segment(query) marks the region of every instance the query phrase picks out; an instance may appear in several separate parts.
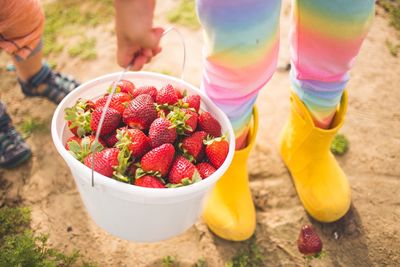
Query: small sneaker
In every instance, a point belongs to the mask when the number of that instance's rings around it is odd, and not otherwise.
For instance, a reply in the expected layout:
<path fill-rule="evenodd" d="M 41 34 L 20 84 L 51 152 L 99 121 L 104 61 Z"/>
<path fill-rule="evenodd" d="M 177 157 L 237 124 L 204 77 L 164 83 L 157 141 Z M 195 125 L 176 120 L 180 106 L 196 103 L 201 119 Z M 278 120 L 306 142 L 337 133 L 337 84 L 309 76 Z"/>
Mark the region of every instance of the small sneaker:
<path fill-rule="evenodd" d="M 51 70 L 47 64 L 43 64 L 43 65 L 39 72 L 36 74 L 26 82 L 19 79 L 18 80 L 19 83 L 23 92 L 27 96 L 38 96 L 47 97 L 51 101 L 56 104 L 60 103 L 63 98 L 74 89 L 80 85 L 77 81 L 70 76 L 65 75 Z"/>
<path fill-rule="evenodd" d="M 30 158 L 32 154 L 31 150 L 27 144 L 26 144 L 21 136 L 11 124 L 8 124 L 0 129 L 0 167 L 5 168 L 13 168 L 18 166 L 23 163 Z"/>

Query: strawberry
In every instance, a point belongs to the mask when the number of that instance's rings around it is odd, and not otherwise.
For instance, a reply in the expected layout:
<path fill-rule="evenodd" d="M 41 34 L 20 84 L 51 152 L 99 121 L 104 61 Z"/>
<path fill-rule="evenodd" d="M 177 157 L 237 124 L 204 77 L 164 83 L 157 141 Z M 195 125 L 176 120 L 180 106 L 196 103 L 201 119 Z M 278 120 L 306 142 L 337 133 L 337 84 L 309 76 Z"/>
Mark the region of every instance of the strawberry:
<path fill-rule="evenodd" d="M 189 184 L 198 180 L 198 173 L 195 166 L 188 160 L 182 156 L 178 156 L 173 163 L 170 171 L 168 177 L 170 183 L 175 184 L 180 184 L 184 185 Z"/>
<path fill-rule="evenodd" d="M 90 125 L 90 123 L 94 106 L 93 102 L 80 99 L 78 99 L 74 106 L 70 108 L 64 109 L 65 115 L 64 117 L 67 122 L 68 127 L 75 136 L 81 137 L 92 132 Z"/>
<path fill-rule="evenodd" d="M 204 145 L 203 141 L 207 135 L 207 133 L 203 131 L 198 131 L 189 136 L 184 138 L 181 143 L 180 147 L 183 151 L 185 157 L 191 161 L 191 162 L 200 160 L 204 153 Z"/>
<path fill-rule="evenodd" d="M 163 104 L 172 105 L 178 102 L 178 98 L 175 91 L 174 87 L 170 84 L 166 84 L 168 85 L 162 87 L 158 92 L 156 99 L 156 102 L 161 105 Z"/>
<path fill-rule="evenodd" d="M 106 147 L 106 145 L 103 140 L 99 137 L 99 143 L 95 142 L 95 137 L 94 135 L 90 135 L 82 138 L 81 138 L 74 136 L 68 139 L 66 145 L 66 149 L 69 150 L 72 155 L 77 159 L 82 162 L 92 151 L 93 149 L 97 152 L 101 151 L 102 150 Z"/>
<path fill-rule="evenodd" d="M 182 135 L 191 133 L 195 131 L 197 127 L 198 116 L 197 113 L 189 109 L 181 109 L 177 107 L 176 107 L 168 114 L 167 119 L 169 120 L 174 124 L 176 128 L 177 134 Z"/>
<path fill-rule="evenodd" d="M 150 140 L 143 132 L 138 129 L 124 129 L 120 130 L 117 130 L 117 137 L 118 141 L 115 146 L 121 150 L 125 148 L 127 148 L 131 154 L 135 159 L 140 157 L 149 151 L 151 147 L 150 146 Z"/>
<path fill-rule="evenodd" d="M 108 148 L 94 154 L 94 170 L 99 173 L 103 175 L 111 178 L 113 176 L 114 170 L 119 164 L 118 157 L 118 155 L 120 151 L 116 148 Z M 90 154 L 85 158 L 84 163 L 84 164 L 90 168 L 92 168 L 92 155 Z"/>
<path fill-rule="evenodd" d="M 207 141 L 206 144 L 207 145 L 205 149 L 206 154 L 211 164 L 217 169 L 223 164 L 227 156 L 229 149 L 229 143 L 222 137 L 218 138 L 217 138 Z"/>
<path fill-rule="evenodd" d="M 198 124 L 199 122 L 199 128 L 204 131 L 213 136 L 213 137 L 217 137 L 221 136 L 221 127 L 218 121 L 208 112 L 204 112 L 199 115 Z"/>
<path fill-rule="evenodd" d="M 303 254 L 307 256 L 317 256 L 322 250 L 323 245 L 321 240 L 318 235 L 312 227 L 311 225 L 306 225 L 301 228 L 301 229 L 299 237 L 297 243 L 298 246 L 298 250 Z"/>
<path fill-rule="evenodd" d="M 138 166 L 134 163 L 130 164 L 130 165 L 127 170 L 127 175 L 131 177 L 133 177 L 133 180 L 132 180 L 134 183 L 136 175 L 136 171 L 138 168 Z"/>
<path fill-rule="evenodd" d="M 175 93 L 178 99 L 182 99 L 183 98 L 183 94 L 182 93 L 179 89 L 175 88 L 174 91 L 175 89 Z"/>
<path fill-rule="evenodd" d="M 174 145 L 167 143 L 155 148 L 151 150 L 142 157 L 141 162 L 141 168 L 146 172 L 158 172 L 162 177 L 166 176 L 173 160 L 175 152 Z"/>
<path fill-rule="evenodd" d="M 187 103 L 189 108 L 191 108 L 195 109 L 196 112 L 199 112 L 201 100 L 200 96 L 196 94 L 192 95 L 190 95 L 183 98 L 182 101 L 183 103 Z"/>
<path fill-rule="evenodd" d="M 154 102 L 151 96 L 144 94 L 138 96 L 129 103 L 123 114 L 123 120 L 125 124 L 132 128 L 137 128 L 141 130 L 145 130 L 149 128 L 150 124 L 157 118 L 157 112 L 154 106 Z"/>
<path fill-rule="evenodd" d="M 122 115 L 125 109 L 126 105 L 130 102 L 131 98 L 128 94 L 124 93 L 115 93 L 112 97 L 109 106 L 109 108 L 112 108 L 116 110 Z M 103 107 L 104 107 L 107 101 L 109 95 L 107 94 L 97 100 L 95 104 L 96 108 Z"/>
<path fill-rule="evenodd" d="M 165 188 L 164 184 L 160 181 L 157 177 L 149 175 L 145 175 L 135 180 L 135 185 L 143 187 L 156 188 Z"/>
<path fill-rule="evenodd" d="M 196 165 L 196 169 L 197 169 L 202 179 L 204 179 L 208 177 L 213 174 L 216 170 L 212 165 L 206 162 L 203 162 Z"/>
<path fill-rule="evenodd" d="M 133 98 L 135 98 L 140 95 L 145 94 L 150 95 L 152 97 L 153 101 L 156 101 L 156 98 L 158 93 L 156 87 L 152 86 L 142 86 L 138 88 L 137 88 L 132 95 Z"/>
<path fill-rule="evenodd" d="M 69 152 L 70 148 L 69 143 L 74 141 L 78 143 L 79 145 L 80 143 L 82 139 L 82 138 L 79 137 L 74 135 L 74 136 L 71 137 L 67 139 L 65 146 L 66 150 L 68 150 Z"/>
<path fill-rule="evenodd" d="M 173 144 L 177 137 L 176 129 L 175 129 L 173 124 L 168 120 L 165 118 L 156 118 L 152 123 L 149 130 L 149 136 L 151 144 L 153 148 L 157 147 L 165 143 L 169 143 Z"/>
<path fill-rule="evenodd" d="M 105 118 L 103 123 L 102 128 L 100 131 L 100 135 L 107 135 L 114 131 L 118 127 L 121 120 L 121 114 L 116 110 L 112 108 L 108 108 L 105 114 Z M 99 107 L 94 110 L 92 114 L 92 117 L 90 122 L 90 126 L 94 133 L 96 133 L 100 121 L 101 115 L 104 109 L 105 108 Z"/>
<path fill-rule="evenodd" d="M 120 92 L 125 93 L 131 95 L 133 95 L 135 91 L 135 85 L 131 82 L 127 80 L 120 80 L 117 84 L 116 91 L 114 92 L 118 93 Z M 110 86 L 108 91 L 111 93 L 111 90 L 115 83 L 114 81 Z"/>
<path fill-rule="evenodd" d="M 188 117 L 185 121 L 185 125 L 186 124 L 188 128 L 185 131 L 186 134 L 194 132 L 196 130 L 198 122 L 198 115 L 196 112 L 189 109 L 185 109 L 183 110 Z"/>

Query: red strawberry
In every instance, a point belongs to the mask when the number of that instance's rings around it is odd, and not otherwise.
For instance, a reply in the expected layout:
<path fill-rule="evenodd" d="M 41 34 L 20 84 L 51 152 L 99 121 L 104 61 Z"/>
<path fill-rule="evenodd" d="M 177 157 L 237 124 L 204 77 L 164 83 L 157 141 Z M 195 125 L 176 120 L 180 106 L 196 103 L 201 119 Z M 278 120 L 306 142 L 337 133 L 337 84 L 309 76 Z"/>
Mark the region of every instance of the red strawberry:
<path fill-rule="evenodd" d="M 178 156 L 173 163 L 168 177 L 170 183 L 175 184 L 185 184 L 193 182 L 197 179 L 195 174 L 198 173 L 195 166 L 188 160 L 182 156 Z"/>
<path fill-rule="evenodd" d="M 148 95 L 144 94 L 138 96 L 133 100 L 129 103 L 123 114 L 123 120 L 125 124 L 132 128 L 137 128 L 141 130 L 145 130 L 149 128 L 150 124 L 157 118 L 157 112 L 155 108 L 153 99 Z"/>
<path fill-rule="evenodd" d="M 137 129 L 124 129 L 120 130 L 117 130 L 117 136 L 118 142 L 116 143 L 116 147 L 120 149 L 126 148 L 131 152 L 131 156 L 135 158 L 139 158 L 150 150 L 150 139 L 141 131 Z"/>
<path fill-rule="evenodd" d="M 185 103 L 187 103 L 189 108 L 192 108 L 196 110 L 196 112 L 199 112 L 200 107 L 201 99 L 199 95 L 190 95 L 185 97 L 181 100 Z"/>
<path fill-rule="evenodd" d="M 196 130 L 198 122 L 198 115 L 196 112 L 189 109 L 183 109 L 187 117 L 186 121 L 185 119 L 185 123 L 187 127 L 187 128 L 185 131 L 186 134 L 194 132 Z"/>
<path fill-rule="evenodd" d="M 95 153 L 94 158 L 94 170 L 99 173 L 103 175 L 111 178 L 113 176 L 114 170 L 119 164 L 118 157 L 118 155 L 120 151 L 116 148 L 108 148 L 99 152 Z M 84 163 L 84 164 L 90 168 L 92 168 L 92 153 L 85 158 Z"/>
<path fill-rule="evenodd" d="M 176 139 L 177 135 L 176 130 L 171 122 L 165 118 L 156 118 L 152 123 L 149 130 L 149 136 L 152 148 L 157 147 L 165 143 L 169 143 L 173 144 Z"/>
<path fill-rule="evenodd" d="M 138 166 L 134 163 L 133 163 L 128 167 L 127 172 L 128 176 L 133 177 L 133 182 L 134 182 L 136 175 L 136 171 L 138 168 Z"/>
<path fill-rule="evenodd" d="M 131 82 L 127 80 L 121 80 L 117 83 L 116 92 L 118 93 L 120 92 L 125 93 L 131 95 L 133 95 L 135 88 L 134 84 Z M 110 93 L 113 86 L 115 82 L 113 82 L 110 87 L 109 90 Z"/>
<path fill-rule="evenodd" d="M 194 133 L 190 136 L 184 138 L 181 143 L 180 147 L 182 148 L 185 155 L 189 160 L 193 162 L 193 160 L 198 161 L 200 160 L 204 153 L 204 144 L 203 142 L 207 135 L 207 133 L 203 131 L 199 131 Z"/>
<path fill-rule="evenodd" d="M 167 143 L 155 148 L 151 150 L 142 157 L 141 161 L 141 165 L 142 169 L 146 172 L 159 172 L 163 178 L 166 176 L 173 160 L 175 152 L 175 150 L 172 144 Z"/>
<path fill-rule="evenodd" d="M 149 175 L 145 175 L 135 180 L 135 185 L 143 187 L 156 188 L 165 188 L 164 184 L 160 181 L 157 177 Z"/>
<path fill-rule="evenodd" d="M 105 140 L 105 141 L 108 147 L 114 147 L 114 146 L 118 141 L 117 137 L 115 136 L 117 135 L 116 131 L 108 135 L 104 136 L 101 137 Z"/>
<path fill-rule="evenodd" d="M 91 136 L 86 136 L 82 138 L 76 137 L 77 136 L 72 137 L 67 140 L 66 149 L 69 150 L 72 155 L 77 159 L 82 162 L 92 151 L 93 148 L 97 152 L 103 150 L 106 146 L 105 142 L 100 138 L 99 137 L 98 143 L 95 143 L 95 136 L 93 135 L 89 135 Z M 95 147 L 91 146 L 95 145 Z"/>
<path fill-rule="evenodd" d="M 191 133 L 195 131 L 197 127 L 198 116 L 197 113 L 189 109 L 183 109 L 176 107 L 168 114 L 167 119 L 169 120 L 174 124 L 176 128 L 177 134 L 182 135 Z"/>
<path fill-rule="evenodd" d="M 197 169 L 202 179 L 204 179 L 208 177 L 213 174 L 216 170 L 212 165 L 206 162 L 203 162 L 196 165 L 196 169 Z"/>
<path fill-rule="evenodd" d="M 100 135 L 107 135 L 114 131 L 118 127 L 121 120 L 121 114 L 116 110 L 112 108 L 108 108 L 105 114 L 105 118 L 100 133 Z M 100 119 L 104 108 L 100 107 L 94 110 L 92 114 L 91 123 L 90 121 L 90 126 L 93 131 L 95 134 L 99 125 Z"/>
<path fill-rule="evenodd" d="M 153 101 L 156 101 L 156 98 L 158 93 L 156 87 L 152 86 L 142 86 L 138 88 L 137 88 L 132 95 L 133 98 L 135 98 L 140 95 L 145 94 L 150 95 L 152 97 Z"/>
<path fill-rule="evenodd" d="M 217 138 L 207 142 L 206 141 L 207 145 L 205 151 L 208 158 L 211 164 L 217 169 L 223 164 L 227 156 L 229 149 L 229 143 L 225 140 L 222 138 Z"/>
<path fill-rule="evenodd" d="M 175 90 L 176 95 L 178 99 L 182 99 L 183 98 L 183 94 L 182 93 L 179 89 L 175 88 L 174 90 Z"/>
<path fill-rule="evenodd" d="M 175 91 L 174 87 L 170 84 L 167 84 L 167 85 L 163 87 L 159 90 L 157 95 L 156 102 L 159 104 L 165 104 L 172 105 L 178 102 L 178 98 Z"/>
<path fill-rule="evenodd" d="M 131 98 L 128 94 L 124 93 L 115 93 L 112 97 L 111 101 L 109 105 L 109 108 L 112 108 L 116 110 L 122 115 L 125 109 L 126 105 L 130 102 Z M 95 106 L 96 104 L 96 108 L 100 107 L 104 107 L 107 101 L 109 95 L 107 94 L 105 95 L 96 101 Z"/>
<path fill-rule="evenodd" d="M 67 139 L 65 146 L 66 150 L 70 150 L 69 143 L 73 141 L 76 141 L 79 145 L 80 143 L 82 139 L 82 138 L 79 137 L 74 135 L 74 136 L 71 137 Z"/>
<path fill-rule="evenodd" d="M 310 256 L 315 256 L 322 251 L 323 244 L 317 233 L 314 230 L 311 225 L 306 225 L 301 228 L 301 229 L 299 237 L 297 243 L 299 251 L 303 254 L 307 256 L 312 255 Z"/>
<path fill-rule="evenodd" d="M 70 108 L 64 109 L 65 115 L 64 117 L 67 122 L 68 127 L 75 136 L 83 137 L 83 136 L 92 132 L 92 130 L 90 126 L 90 122 L 94 105 L 92 101 L 88 101 L 80 99 L 78 99 L 74 106 Z"/>
<path fill-rule="evenodd" d="M 199 126 L 200 129 L 206 132 L 214 137 L 218 137 L 221 136 L 221 127 L 218 121 L 208 112 L 205 112 L 201 113 L 198 120 Z"/>

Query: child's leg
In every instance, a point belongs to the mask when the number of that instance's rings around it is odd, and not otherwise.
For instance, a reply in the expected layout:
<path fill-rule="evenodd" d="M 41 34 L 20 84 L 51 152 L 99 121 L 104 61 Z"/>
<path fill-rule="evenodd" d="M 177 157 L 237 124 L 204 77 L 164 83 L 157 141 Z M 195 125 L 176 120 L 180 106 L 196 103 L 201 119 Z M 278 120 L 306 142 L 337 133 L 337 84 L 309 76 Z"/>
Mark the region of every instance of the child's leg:
<path fill-rule="evenodd" d="M 329 128 L 337 106 L 340 101 L 343 92 L 349 78 L 349 71 L 367 33 L 374 14 L 374 0 L 333 0 L 329 1 L 313 0 L 296 0 L 293 6 L 293 26 L 291 32 L 291 48 L 292 68 L 291 75 L 293 90 L 305 104 L 311 113 L 316 124 L 321 128 Z"/>
<path fill-rule="evenodd" d="M 280 0 L 250 0 L 246 1 L 232 0 L 217 1 L 213 0 L 197 0 L 198 14 L 205 33 L 206 45 L 204 49 L 205 66 L 203 74 L 202 86 L 209 97 L 227 114 L 233 125 L 237 141 L 237 149 L 245 147 L 248 130 L 248 125 L 252 115 L 252 109 L 259 90 L 267 83 L 275 71 L 279 46 L 279 32 Z"/>
<path fill-rule="evenodd" d="M 232 163 L 213 189 L 206 202 L 203 217 L 209 228 L 216 234 L 225 239 L 238 241 L 247 239 L 254 233 L 256 224 L 255 210 L 249 186 L 247 167 L 247 160 L 256 135 L 258 121 L 256 111 L 253 112 L 253 106 L 259 91 L 269 80 L 274 72 L 276 67 L 279 43 L 279 20 L 281 0 L 198 0 L 198 13 L 205 32 L 206 45 L 204 49 L 205 65 L 203 75 L 202 86 L 208 95 L 227 115 L 232 122 L 236 138 L 236 149 Z"/>
<path fill-rule="evenodd" d="M 66 94 L 79 85 L 75 80 L 70 77 L 53 72 L 46 64 L 42 65 L 41 39 L 43 32 L 45 19 L 43 11 L 38 0 L 29 0 L 23 1 L 12 0 L 8 1 L 3 1 L 0 11 L 0 48 L 12 55 L 16 69 L 18 80 L 25 95 L 30 96 L 45 96 L 55 103 L 59 103 Z"/>

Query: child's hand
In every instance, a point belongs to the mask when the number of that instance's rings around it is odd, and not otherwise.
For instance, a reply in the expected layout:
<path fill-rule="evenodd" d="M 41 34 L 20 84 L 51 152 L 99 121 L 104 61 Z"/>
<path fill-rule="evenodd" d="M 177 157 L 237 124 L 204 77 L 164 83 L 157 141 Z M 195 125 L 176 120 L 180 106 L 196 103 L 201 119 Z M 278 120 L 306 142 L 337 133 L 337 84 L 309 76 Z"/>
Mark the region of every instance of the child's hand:
<path fill-rule="evenodd" d="M 159 42 L 163 32 L 163 28 L 153 28 L 153 16 L 155 1 L 153 0 L 115 0 L 116 17 L 117 51 L 117 61 L 120 66 L 126 68 L 134 59 L 132 66 L 132 70 L 140 70 L 143 66 L 151 60 L 151 58 L 160 52 Z"/>

